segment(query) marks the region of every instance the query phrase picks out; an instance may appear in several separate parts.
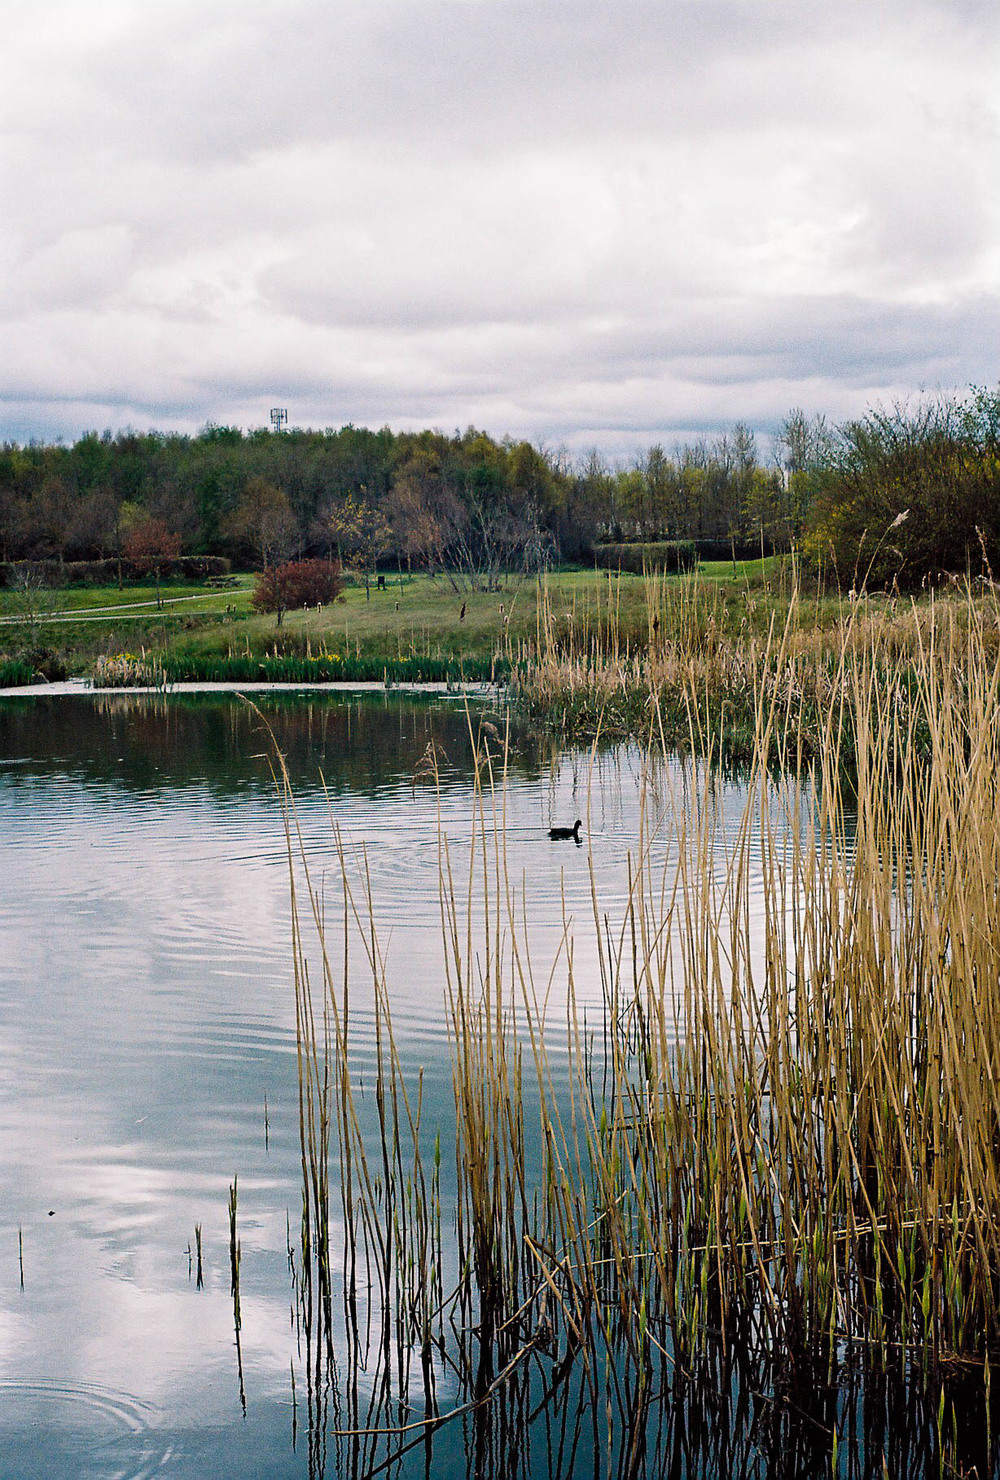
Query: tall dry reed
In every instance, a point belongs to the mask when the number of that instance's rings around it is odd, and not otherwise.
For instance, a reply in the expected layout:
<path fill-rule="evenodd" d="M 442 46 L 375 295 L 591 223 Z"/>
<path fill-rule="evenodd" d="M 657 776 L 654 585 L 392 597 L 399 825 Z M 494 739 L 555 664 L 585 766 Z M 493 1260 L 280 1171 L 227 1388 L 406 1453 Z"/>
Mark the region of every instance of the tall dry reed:
<path fill-rule="evenodd" d="M 642 582 L 644 613 L 639 622 L 623 619 L 620 584 L 610 577 L 600 602 L 564 609 L 546 588 L 541 597 L 536 635 L 530 642 L 510 643 L 504 655 L 512 697 L 523 711 L 570 735 L 648 734 L 655 709 L 657 734 L 671 745 L 751 764 L 756 757 L 756 715 L 762 703 L 773 706 L 777 726 L 770 743 L 817 760 L 824 741 L 824 719 L 831 705 L 850 703 L 841 680 L 844 656 L 865 654 L 909 695 L 912 682 L 909 668 L 919 664 L 930 634 L 950 625 L 950 640 L 962 654 L 969 643 L 986 655 L 1000 653 L 1000 615 L 995 595 L 953 591 L 917 601 L 876 595 L 850 600 L 803 592 L 793 574 L 786 585 L 772 588 L 650 576 Z M 848 759 L 849 736 L 841 738 L 840 763 Z"/>
<path fill-rule="evenodd" d="M 593 936 L 584 943 L 566 926 L 557 963 L 540 978 L 529 946 L 530 912 L 505 860 L 503 752 L 477 732 L 477 814 L 466 875 L 441 843 L 441 909 L 454 1080 L 455 1244 L 442 1228 L 439 1137 L 429 1164 L 420 1079 L 407 1081 L 393 1035 L 390 994 L 364 871 L 359 892 L 345 860 L 336 931 L 296 842 L 293 799 L 289 796 L 289 852 L 294 899 L 304 890 L 318 948 L 317 987 L 297 909 L 295 945 L 302 1131 L 304 1308 L 332 1351 L 336 1284 L 352 1360 L 376 1373 L 363 1411 L 356 1386 L 335 1432 L 365 1445 L 414 1442 L 440 1425 L 435 1373 L 458 1374 L 457 1414 L 478 1413 L 534 1371 L 546 1406 L 574 1385 L 617 1431 L 615 1466 L 633 1474 L 662 1394 L 737 1360 L 766 1372 L 773 1403 L 791 1371 L 835 1392 L 850 1374 L 938 1374 L 966 1365 L 987 1383 L 1000 1341 L 1000 710 L 995 611 L 973 602 L 911 614 L 857 612 L 839 628 L 839 646 L 807 659 L 826 676 L 817 740 L 808 750 L 794 741 L 803 703 L 796 632 L 790 623 L 745 658 L 754 697 L 747 801 L 739 829 L 722 833 L 709 766 L 689 766 L 690 786 L 668 800 L 669 866 L 655 865 L 651 806 L 630 860 L 628 905 L 612 925 L 593 886 Z M 363 1130 L 352 1050 L 349 939 L 363 948 L 375 998 L 375 1135 Z M 598 957 L 605 1008 L 588 1026 L 576 1002 L 575 958 L 585 948 Z M 647 690 L 650 755 L 669 749 L 657 689 Z M 693 669 L 681 685 L 692 729 L 701 722 L 702 675 Z M 940 1402 L 935 1464 L 961 1436 Z M 838 1466 L 838 1442 L 837 1418 L 820 1425 Z M 424 1397 L 420 1414 L 407 1396 L 418 1372 Z"/>

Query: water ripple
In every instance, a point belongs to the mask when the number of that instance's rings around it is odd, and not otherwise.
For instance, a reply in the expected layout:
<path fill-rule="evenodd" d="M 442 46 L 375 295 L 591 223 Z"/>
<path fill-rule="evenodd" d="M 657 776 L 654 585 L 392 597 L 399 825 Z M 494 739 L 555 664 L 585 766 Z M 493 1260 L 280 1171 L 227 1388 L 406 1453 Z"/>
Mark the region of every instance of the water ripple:
<path fill-rule="evenodd" d="M 0 1474 L 27 1480 L 61 1474 L 69 1453 L 73 1456 L 74 1472 L 79 1477 L 100 1475 L 101 1480 L 147 1480 L 167 1467 L 174 1449 L 170 1440 L 156 1432 L 160 1411 L 132 1395 L 93 1384 L 40 1378 L 36 1379 L 0 1379 Z"/>

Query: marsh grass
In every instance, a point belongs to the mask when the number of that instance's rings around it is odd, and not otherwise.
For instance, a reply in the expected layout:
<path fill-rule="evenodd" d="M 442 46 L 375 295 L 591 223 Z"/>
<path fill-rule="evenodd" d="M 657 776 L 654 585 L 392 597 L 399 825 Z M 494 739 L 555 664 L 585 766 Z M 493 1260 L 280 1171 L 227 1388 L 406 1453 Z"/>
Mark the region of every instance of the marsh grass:
<path fill-rule="evenodd" d="M 539 604 L 535 637 L 508 643 L 505 653 L 512 698 L 525 713 L 568 735 L 624 734 L 654 736 L 659 742 L 751 767 L 757 759 L 757 717 L 762 703 L 773 709 L 775 728 L 769 739 L 769 761 L 792 766 L 820 760 L 830 706 L 840 706 L 846 724 L 838 739 L 838 760 L 853 765 L 853 688 L 843 682 L 845 661 L 863 657 L 882 672 L 886 697 L 912 702 L 927 645 L 947 638 L 952 652 L 961 657 L 970 644 L 988 658 L 1000 650 L 1000 623 L 995 595 L 953 592 L 912 601 L 878 595 L 839 600 L 801 589 L 791 567 L 786 581 L 763 590 L 751 584 L 647 576 L 644 582 L 645 621 L 622 617 L 621 584 L 608 579 L 602 601 L 572 607 L 546 592 Z"/>
<path fill-rule="evenodd" d="M 301 1306 L 310 1356 L 309 1411 L 319 1465 L 329 1436 L 352 1473 L 376 1474 L 452 1419 L 463 1424 L 476 1472 L 523 1473 L 534 1441 L 545 1474 L 771 1474 L 777 1456 L 790 1473 L 994 1473 L 991 1372 L 1000 1351 L 1000 724 L 995 610 L 971 601 L 915 612 L 854 610 L 838 630 L 839 647 L 812 648 L 790 625 L 741 657 L 753 701 L 747 806 L 736 834 L 722 833 L 708 766 L 688 765 L 688 787 L 668 798 L 669 863 L 658 866 L 650 807 L 629 865 L 630 893 L 621 919 L 609 920 L 593 885 L 590 950 L 599 962 L 604 1012 L 589 1021 L 577 1002 L 574 961 L 584 945 L 567 918 L 557 959 L 540 977 L 529 946 L 529 909 L 504 855 L 504 748 L 478 731 L 477 809 L 467 873 L 441 841 L 441 913 L 454 1092 L 452 1217 L 442 1195 L 442 1128 L 423 1125 L 423 1078 L 405 1074 L 392 1029 L 390 993 L 366 871 L 340 854 L 339 906 L 331 916 L 302 847 L 285 774 L 293 914 L 303 1183 Z M 350 952 L 360 948 L 372 983 L 375 1061 L 362 1070 L 353 1045 Z M 694 643 L 661 659 L 678 667 L 677 690 L 694 734 L 710 675 Z M 672 739 L 651 669 L 646 675 L 650 774 Z M 710 762 L 718 741 L 707 727 L 699 737 Z M 700 623 L 705 613 L 691 605 L 676 618 Z M 330 1375 L 346 1344 L 341 1385 Z"/>
<path fill-rule="evenodd" d="M 397 658 L 343 654 L 307 640 L 300 651 L 232 651 L 224 655 L 178 650 L 167 653 L 115 654 L 98 657 L 93 667 L 92 680 L 97 687 L 165 687 L 178 682 L 233 682 L 336 683 L 340 682 L 429 683 L 496 682 L 505 674 L 502 660 L 423 657 L 415 654 Z"/>
<path fill-rule="evenodd" d="M 34 664 L 25 658 L 6 657 L 0 660 L 0 688 L 10 688 L 29 685 L 38 681 L 38 675 Z"/>

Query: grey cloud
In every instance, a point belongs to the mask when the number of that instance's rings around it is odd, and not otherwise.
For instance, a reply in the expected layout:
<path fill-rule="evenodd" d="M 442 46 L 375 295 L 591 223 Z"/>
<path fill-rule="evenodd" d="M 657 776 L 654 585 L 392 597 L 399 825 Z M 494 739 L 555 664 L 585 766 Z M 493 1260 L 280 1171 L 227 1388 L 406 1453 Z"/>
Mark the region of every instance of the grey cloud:
<path fill-rule="evenodd" d="M 437 150 L 459 138 L 464 152 L 550 139 L 592 138 L 609 130 L 624 136 L 651 127 L 680 130 L 729 128 L 736 113 L 747 128 L 793 116 L 802 99 L 795 58 L 803 45 L 828 45 L 847 35 L 855 46 L 872 28 L 870 9 L 862 5 L 677 3 L 606 3 L 484 4 L 428 0 L 424 3 L 258 6 L 160 10 L 86 65 L 87 90 L 78 107 L 84 126 L 111 145 L 124 136 L 132 147 L 192 160 L 234 159 L 304 141 L 411 138 L 414 130 Z M 757 64 L 779 55 L 790 57 L 781 88 L 757 86 Z M 840 113 L 836 78 L 820 89 L 811 79 L 812 109 L 823 92 L 832 117 Z"/>
<path fill-rule="evenodd" d="M 155 381 L 149 365 L 137 364 L 135 380 L 149 388 L 141 399 L 123 382 L 103 401 L 98 388 L 113 382 L 108 367 L 97 363 L 76 381 L 74 409 L 92 407 L 82 424 L 136 423 L 190 428 L 209 418 L 262 425 L 275 395 L 288 402 L 295 423 L 325 425 L 347 420 L 370 424 L 462 426 L 471 421 L 518 434 L 579 443 L 601 432 L 670 439 L 680 428 L 726 425 L 743 416 L 765 426 L 774 423 L 793 402 L 803 401 L 836 415 L 859 409 L 866 399 L 921 386 L 953 385 L 969 371 L 972 379 L 992 379 L 1000 312 L 995 299 L 973 300 L 949 310 L 938 307 L 885 308 L 850 299 L 721 305 L 654 324 L 582 327 L 569 325 L 549 337 L 531 326 L 510 328 L 485 350 L 470 331 L 430 332 L 394 337 L 383 331 L 358 357 L 349 343 L 316 342 L 312 358 L 278 367 L 270 354 L 240 356 L 253 337 L 245 333 L 225 361 L 193 344 L 185 367 Z M 33 396 L 31 384 L 21 384 L 18 396 Z M 63 383 L 74 380 L 67 366 Z"/>
<path fill-rule="evenodd" d="M 277 394 L 300 422 L 476 423 L 553 440 L 638 435 L 757 418 L 763 426 L 797 400 L 845 414 L 867 395 L 996 377 L 1000 231 L 993 181 L 1000 164 L 1000 125 L 992 78 L 999 40 L 992 5 L 798 0 L 620 0 L 548 0 L 369 0 L 340 4 L 165 0 L 139 8 L 124 0 L 101 9 L 103 32 L 78 9 L 64 38 L 21 18 L 0 90 L 5 122 L 0 300 L 1 434 L 129 422 L 191 428 L 207 419 L 262 424 Z"/>
<path fill-rule="evenodd" d="M 88 228 L 72 228 L 27 255 L 14 271 L 10 271 L 0 292 L 0 301 L 10 309 L 20 307 L 52 308 L 70 307 L 84 299 L 93 307 L 114 298 L 131 266 L 132 250 L 132 233 L 124 223 L 110 223 Z"/>

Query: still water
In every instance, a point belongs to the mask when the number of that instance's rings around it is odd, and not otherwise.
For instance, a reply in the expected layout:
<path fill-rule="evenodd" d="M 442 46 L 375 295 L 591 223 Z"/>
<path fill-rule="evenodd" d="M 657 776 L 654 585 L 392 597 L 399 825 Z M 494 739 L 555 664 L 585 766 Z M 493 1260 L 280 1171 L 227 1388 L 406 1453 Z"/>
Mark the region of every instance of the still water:
<path fill-rule="evenodd" d="M 292 1374 L 302 1363 L 288 1270 L 302 1209 L 288 867 L 281 808 L 268 759 L 270 740 L 257 715 L 239 698 L 96 697 L 0 700 L 0 1477 L 308 1476 L 310 1463 Z M 426 1119 L 448 1119 L 451 1074 L 443 1010 L 438 838 L 447 837 L 460 877 L 476 815 L 470 715 L 456 702 L 326 696 L 262 703 L 294 784 L 297 815 L 315 880 L 338 899 L 338 832 L 355 879 L 367 871 L 405 1069 L 425 1069 Z M 513 727 L 502 816 L 508 875 L 521 885 L 534 957 L 544 972 L 558 951 L 565 916 L 576 921 L 575 975 L 583 1006 L 601 1004 L 590 910 L 592 873 L 604 912 L 620 917 L 628 890 L 628 853 L 638 845 L 645 765 L 637 749 L 563 749 Z M 241 1396 L 230 1285 L 228 1190 L 237 1177 L 241 1267 Z M 745 800 L 738 787 L 718 784 L 723 830 L 737 825 Z M 548 841 L 547 828 L 585 818 L 586 847 Z M 426 1461 L 435 1473 L 455 1473 L 453 1441 L 443 1432 Z M 652 855 L 664 860 L 670 849 L 669 807 Z M 505 717 L 478 707 L 471 719 L 505 730 Z M 436 788 L 421 763 L 433 743 L 440 773 Z M 685 786 L 679 765 L 667 790 Z M 203 1247 L 199 1286 L 196 1227 Z"/>

